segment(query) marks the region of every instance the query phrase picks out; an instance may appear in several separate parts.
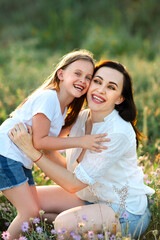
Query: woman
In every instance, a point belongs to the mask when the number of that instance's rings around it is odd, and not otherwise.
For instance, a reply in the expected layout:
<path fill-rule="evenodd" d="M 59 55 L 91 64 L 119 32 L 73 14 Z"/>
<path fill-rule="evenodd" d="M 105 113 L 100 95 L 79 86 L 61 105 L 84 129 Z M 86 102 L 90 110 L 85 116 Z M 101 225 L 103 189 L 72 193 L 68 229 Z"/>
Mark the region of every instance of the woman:
<path fill-rule="evenodd" d="M 44 156 L 36 163 L 47 175 L 61 187 L 55 186 L 43 187 L 38 189 L 38 193 L 41 207 L 47 212 L 54 213 L 54 217 L 59 214 L 55 221 L 55 230 L 64 227 L 70 230 L 75 229 L 83 214 L 87 215 L 88 221 L 86 226 L 89 230 L 94 223 L 96 230 L 100 230 L 102 225 L 108 230 L 112 229 L 113 221 L 117 218 L 117 228 L 122 230 L 124 236 L 127 227 L 129 232 L 135 238 L 144 232 L 149 224 L 150 216 L 147 201 L 147 194 L 152 195 L 155 191 L 143 184 L 143 175 L 142 170 L 137 167 L 137 156 L 136 152 L 137 144 L 140 134 L 135 125 L 136 115 L 136 107 L 133 99 L 131 79 L 125 68 L 120 63 L 109 61 L 101 61 L 95 68 L 93 78 L 87 94 L 88 105 L 90 109 L 82 111 L 70 132 L 70 136 L 82 136 L 86 134 L 94 134 L 106 132 L 111 141 L 103 144 L 109 148 L 99 153 L 94 153 L 93 151 L 82 149 L 77 149 L 67 150 L 67 171 L 65 168 L 65 159 L 61 160 L 61 166 L 48 159 Z M 22 124 L 18 124 L 9 134 L 12 141 L 20 148 L 34 161 L 39 158 L 40 154 L 33 146 L 31 135 L 27 134 Z M 58 159 L 58 152 L 54 157 Z"/>

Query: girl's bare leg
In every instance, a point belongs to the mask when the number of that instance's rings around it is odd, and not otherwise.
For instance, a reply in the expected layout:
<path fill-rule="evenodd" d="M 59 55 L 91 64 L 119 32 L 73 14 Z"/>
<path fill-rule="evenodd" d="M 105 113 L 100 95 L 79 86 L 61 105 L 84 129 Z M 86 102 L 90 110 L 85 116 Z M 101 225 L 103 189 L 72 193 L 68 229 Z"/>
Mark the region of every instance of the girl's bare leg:
<path fill-rule="evenodd" d="M 25 222 L 29 222 L 29 219 L 32 217 L 36 217 L 39 215 L 39 211 L 40 209 L 35 187 L 30 187 L 27 182 L 19 186 L 8 189 L 3 191 L 4 196 L 14 205 L 17 211 L 17 215 L 15 219 L 13 220 L 11 224 L 7 230 L 10 234 L 11 235 L 9 239 L 10 240 L 18 238 L 19 235 L 21 231 L 21 227 L 24 221 Z"/>
<path fill-rule="evenodd" d="M 109 231 L 115 234 L 116 232 L 121 231 L 121 227 L 118 219 L 115 215 L 115 213 L 112 208 L 108 206 L 105 204 L 90 204 L 92 205 L 87 205 L 73 208 L 63 212 L 56 217 L 54 226 L 56 231 L 57 231 L 63 228 L 70 232 L 71 231 L 77 232 L 78 228 L 77 227 L 78 225 L 81 232 L 85 232 L 91 230 L 100 231 L 104 230 Z"/>
<path fill-rule="evenodd" d="M 40 204 L 40 208 L 44 210 L 45 212 L 44 217 L 50 222 L 52 222 L 59 213 L 61 213 L 61 212 L 71 208 L 83 205 L 85 205 L 84 201 L 79 199 L 75 194 L 72 194 L 66 191 L 61 187 L 56 185 L 51 185 L 53 186 L 41 186 L 37 187 L 38 199 L 39 197 Z"/>

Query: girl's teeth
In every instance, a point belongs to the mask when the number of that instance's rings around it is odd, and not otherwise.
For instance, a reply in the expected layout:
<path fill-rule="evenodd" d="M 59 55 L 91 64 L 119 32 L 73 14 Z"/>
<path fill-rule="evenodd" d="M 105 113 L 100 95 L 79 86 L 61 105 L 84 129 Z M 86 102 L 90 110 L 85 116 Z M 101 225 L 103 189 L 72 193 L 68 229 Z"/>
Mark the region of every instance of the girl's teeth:
<path fill-rule="evenodd" d="M 81 91 L 85 88 L 75 85 L 73 86 Z"/>

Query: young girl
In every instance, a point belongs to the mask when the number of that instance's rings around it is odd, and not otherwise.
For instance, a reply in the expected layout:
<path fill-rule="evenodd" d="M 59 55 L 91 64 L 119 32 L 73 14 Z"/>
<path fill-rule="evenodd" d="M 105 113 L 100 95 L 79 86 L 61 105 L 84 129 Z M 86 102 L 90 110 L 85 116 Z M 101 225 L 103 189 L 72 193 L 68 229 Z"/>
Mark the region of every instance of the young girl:
<path fill-rule="evenodd" d="M 104 134 L 93 136 L 84 136 L 81 138 L 63 138 L 58 137 L 63 125 L 70 126 L 76 119 L 81 108 L 93 74 L 94 66 L 92 55 L 87 50 L 81 50 L 79 51 L 71 52 L 62 58 L 56 69 L 48 80 L 32 94 L 12 113 L 12 117 L 6 120 L 0 127 L 0 189 L 4 195 L 17 209 L 17 215 L 11 224 L 8 229 L 12 239 L 17 238 L 21 226 L 24 221 L 28 221 L 30 217 L 34 217 L 37 216 L 40 208 L 37 196 L 35 185 L 31 171 L 32 165 L 32 161 L 9 140 L 8 132 L 17 122 L 22 122 L 33 127 L 33 142 L 35 147 L 40 150 L 55 150 L 78 147 L 91 149 L 92 150 L 99 151 L 104 148 L 97 143 L 101 141 Z"/>
<path fill-rule="evenodd" d="M 103 226 L 108 232 L 115 231 L 113 224 L 116 220 L 117 231 L 122 231 L 123 237 L 130 233 L 134 239 L 139 238 L 142 233 L 147 229 L 150 219 L 150 212 L 148 208 L 147 195 L 152 195 L 155 191 L 144 184 L 142 169 L 137 166 L 137 156 L 136 151 L 137 145 L 136 140 L 139 140 L 140 134 L 135 125 L 137 113 L 133 97 L 132 85 L 130 76 L 124 67 L 120 63 L 109 61 L 103 61 L 98 64 L 95 69 L 93 79 L 87 93 L 87 99 L 89 108 L 81 112 L 78 117 L 70 132 L 70 137 L 107 132 L 111 141 L 107 143 L 108 149 L 99 153 L 88 150 L 76 149 L 67 149 L 67 169 L 63 168 L 57 164 L 51 161 L 44 156 L 36 164 L 53 180 L 60 186 L 46 186 L 38 187 L 37 189 L 42 209 L 54 216 L 59 213 L 55 220 L 55 230 L 65 228 L 69 231 L 77 231 L 77 224 L 83 221 L 83 215 L 86 215 L 88 219 L 84 222 L 84 226 L 81 231 L 93 230 L 101 231 Z M 28 134 L 22 124 L 18 124 L 19 129 L 17 133 L 14 127 L 11 131 L 10 136 L 13 141 L 34 161 L 40 156 L 40 152 L 33 148 L 32 141 L 32 136 Z M 80 207 L 74 207 L 78 204 L 82 206 Z"/>

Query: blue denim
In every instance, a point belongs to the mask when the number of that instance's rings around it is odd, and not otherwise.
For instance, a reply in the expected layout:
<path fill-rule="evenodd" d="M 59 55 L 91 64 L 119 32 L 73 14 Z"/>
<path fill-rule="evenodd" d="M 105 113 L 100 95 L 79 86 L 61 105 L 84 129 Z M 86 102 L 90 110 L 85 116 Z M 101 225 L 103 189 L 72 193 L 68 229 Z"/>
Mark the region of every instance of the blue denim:
<path fill-rule="evenodd" d="M 28 181 L 28 183 L 30 186 L 34 186 L 35 184 L 32 173 L 32 170 L 30 169 L 25 168 L 22 163 L 0 155 L 0 191 L 1 191 L 14 187 L 21 185 Z"/>
<path fill-rule="evenodd" d="M 145 232 L 149 224 L 151 218 L 151 214 L 148 207 L 147 207 L 143 215 L 136 215 L 131 213 L 126 210 L 125 210 L 120 213 L 119 221 L 121 225 L 122 233 L 122 235 L 123 237 L 129 235 L 127 234 L 131 234 L 132 238 L 137 238 Z M 119 205 L 117 204 L 111 203 L 109 206 L 117 213 L 119 212 Z M 87 204 L 85 205 L 94 204 L 93 202 L 83 201 Z"/>

